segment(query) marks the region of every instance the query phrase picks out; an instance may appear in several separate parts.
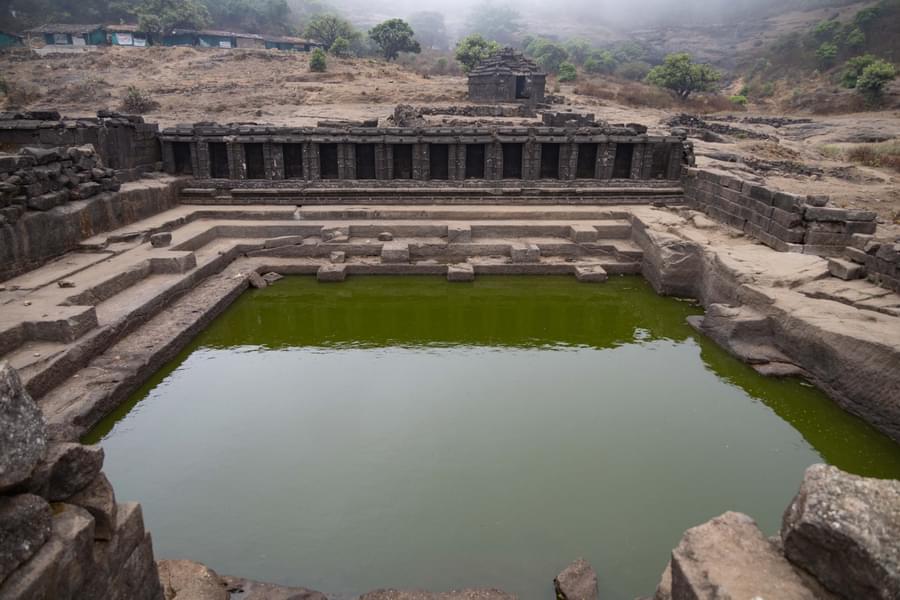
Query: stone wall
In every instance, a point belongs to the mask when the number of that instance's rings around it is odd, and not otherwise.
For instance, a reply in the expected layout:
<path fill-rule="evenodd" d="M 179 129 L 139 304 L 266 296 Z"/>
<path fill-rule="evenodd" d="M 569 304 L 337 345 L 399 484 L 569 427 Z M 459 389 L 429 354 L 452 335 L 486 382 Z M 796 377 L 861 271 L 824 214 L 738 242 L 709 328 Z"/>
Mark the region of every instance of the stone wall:
<path fill-rule="evenodd" d="M 853 210 L 829 207 L 829 197 L 792 194 L 775 190 L 728 175 L 695 168 L 685 169 L 682 180 L 687 204 L 717 220 L 739 229 L 776 250 L 830 256 L 843 256 L 847 247 L 866 242 L 876 230 L 875 213 L 869 211 Z"/>
<path fill-rule="evenodd" d="M 144 530 L 141 508 L 137 503 L 117 503 L 113 489 L 102 470 L 103 452 L 100 447 L 48 441 L 44 420 L 40 410 L 23 388 L 15 370 L 5 363 L 0 363 L 0 597 L 4 600 L 163 600 L 164 596 L 154 558 L 150 534 Z"/>
<path fill-rule="evenodd" d="M 63 119 L 54 111 L 0 113 L 0 150 L 13 151 L 28 146 L 45 147 L 74 146 L 92 144 L 107 166 L 117 170 L 120 180 L 127 181 L 139 177 L 142 173 L 159 170 L 161 166 L 158 125 L 144 123 L 142 117 L 101 111 L 96 118 Z"/>
<path fill-rule="evenodd" d="M 0 281 L 39 266 L 48 260 L 76 248 L 79 242 L 95 234 L 126 225 L 177 205 L 177 191 L 171 181 L 126 184 L 123 190 L 110 169 L 105 167 L 90 145 L 67 148 L 28 148 L 15 155 L 0 154 Z"/>

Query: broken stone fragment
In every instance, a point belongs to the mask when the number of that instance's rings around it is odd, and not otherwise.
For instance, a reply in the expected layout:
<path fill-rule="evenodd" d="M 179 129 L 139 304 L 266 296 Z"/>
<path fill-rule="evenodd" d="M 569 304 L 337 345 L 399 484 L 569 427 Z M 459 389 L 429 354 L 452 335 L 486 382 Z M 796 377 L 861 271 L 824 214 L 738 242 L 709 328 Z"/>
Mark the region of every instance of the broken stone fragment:
<path fill-rule="evenodd" d="M 389 241 L 393 241 L 394 237 L 393 236 L 390 232 L 382 232 L 378 234 L 377 239 L 380 241 L 386 242 Z"/>
<path fill-rule="evenodd" d="M 261 276 L 265 281 L 270 285 L 284 278 L 283 276 L 275 272 L 269 272 Z"/>
<path fill-rule="evenodd" d="M 166 598 L 176 600 L 183 598 L 193 600 L 228 600 L 230 595 L 221 579 L 216 572 L 203 564 L 188 560 L 159 560 L 157 564 L 160 579 Z"/>
<path fill-rule="evenodd" d="M 866 271 L 864 266 L 849 261 L 836 258 L 829 258 L 828 263 L 829 273 L 833 276 L 843 280 L 853 280 L 865 277 Z"/>
<path fill-rule="evenodd" d="M 474 281 L 475 277 L 474 269 L 471 264 L 463 263 L 448 266 L 447 276 L 447 280 L 451 282 L 469 282 Z"/>
<path fill-rule="evenodd" d="M 94 517 L 95 523 L 94 535 L 95 539 L 108 540 L 112 538 L 116 525 L 117 506 L 112 486 L 105 475 L 101 472 L 87 487 L 67 499 L 67 503 L 82 507 Z"/>
<path fill-rule="evenodd" d="M 716 600 L 727 598 L 758 598 L 788 600 L 823 600 L 832 596 L 803 577 L 767 539 L 749 516 L 740 513 L 728 512 L 701 525 L 687 530 L 672 554 L 671 563 L 671 596 L 678 599 Z"/>
<path fill-rule="evenodd" d="M 564 569 L 553 581 L 558 600 L 598 600 L 598 581 L 596 573 L 588 562 L 583 559 L 579 558 Z"/>
<path fill-rule="evenodd" d="M 68 442 L 50 445 L 44 460 L 39 463 L 26 485 L 27 489 L 52 501 L 63 501 L 87 487 L 97 476 L 102 468 L 104 453 L 100 446 L 90 446 Z"/>
<path fill-rule="evenodd" d="M 149 239 L 151 246 L 156 248 L 170 246 L 172 239 L 172 232 L 159 232 L 151 235 Z"/>
<path fill-rule="evenodd" d="M 75 287 L 75 283 L 69 280 L 61 280 L 56 283 L 58 283 L 58 287 L 63 288 L 73 288 Z"/>
<path fill-rule="evenodd" d="M 256 289 L 265 289 L 268 285 L 267 281 L 258 273 L 255 271 L 251 271 L 248 275 L 248 279 L 250 286 Z"/>
<path fill-rule="evenodd" d="M 336 264 L 340 264 L 345 262 L 346 257 L 345 252 L 341 251 L 335 251 L 330 253 L 329 259 L 331 263 Z"/>
<path fill-rule="evenodd" d="M 42 413 L 23 386 L 16 371 L 7 363 L 3 362 L 0 366 L 0 491 L 13 487 L 28 479 L 45 454 L 47 445 L 46 429 Z"/>
<path fill-rule="evenodd" d="M 862 598 L 886 600 L 900 598 L 900 481 L 860 477 L 846 473 L 832 466 L 817 464 L 807 469 L 799 491 L 784 515 L 781 532 L 785 554 L 791 561 L 816 577 L 824 586 L 845 598 Z"/>
<path fill-rule="evenodd" d="M 50 536 L 52 513 L 49 505 L 44 499 L 32 494 L 23 494 L 9 497 L 0 497 L 0 583 L 21 564 L 33 556 Z"/>

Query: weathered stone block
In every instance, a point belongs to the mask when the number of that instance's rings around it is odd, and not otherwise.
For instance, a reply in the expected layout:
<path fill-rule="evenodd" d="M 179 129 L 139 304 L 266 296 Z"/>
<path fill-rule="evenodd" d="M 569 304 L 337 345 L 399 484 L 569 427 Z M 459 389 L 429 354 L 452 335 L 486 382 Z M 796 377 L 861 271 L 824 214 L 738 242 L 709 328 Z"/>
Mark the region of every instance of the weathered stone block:
<path fill-rule="evenodd" d="M 198 600 L 229 600 L 230 595 L 217 573 L 205 565 L 189 560 L 159 560 L 158 565 L 159 576 L 167 597 L 183 597 Z"/>
<path fill-rule="evenodd" d="M 150 261 L 151 271 L 154 273 L 184 273 L 196 267 L 196 257 L 194 253 L 189 251 L 172 251 L 160 256 L 151 256 Z"/>
<path fill-rule="evenodd" d="M 393 241 L 394 237 L 392 233 L 388 232 L 382 232 L 378 234 L 377 239 L 384 242 Z"/>
<path fill-rule="evenodd" d="M 866 271 L 864 266 L 851 262 L 836 258 L 829 258 L 828 263 L 829 273 L 833 276 L 845 280 L 850 280 L 865 278 Z"/>
<path fill-rule="evenodd" d="M 345 262 L 346 258 L 345 252 L 341 251 L 334 251 L 330 253 L 329 258 L 330 262 L 334 264 L 340 264 Z"/>
<path fill-rule="evenodd" d="M 268 286 L 268 282 L 256 271 L 250 271 L 248 275 L 248 279 L 249 285 L 255 289 L 264 289 Z"/>
<path fill-rule="evenodd" d="M 596 242 L 598 238 L 598 232 L 593 226 L 584 224 L 570 225 L 569 232 L 569 238 L 576 243 L 587 243 Z"/>
<path fill-rule="evenodd" d="M 793 562 L 812 574 L 826 587 L 844 598 L 897 599 L 900 595 L 900 481 L 860 477 L 846 473 L 832 466 L 817 464 L 807 469 L 799 492 L 785 512 L 781 532 L 785 554 Z"/>
<path fill-rule="evenodd" d="M 527 244 L 515 243 L 510 246 L 511 258 L 513 263 L 536 263 L 540 261 L 540 248 L 535 244 Z"/>
<path fill-rule="evenodd" d="M 28 209 L 42 211 L 50 210 L 65 203 L 69 197 L 69 192 L 66 190 L 61 190 L 50 192 L 37 196 L 28 198 L 26 205 Z"/>
<path fill-rule="evenodd" d="M 467 225 L 450 225 L 448 228 L 448 243 L 469 243 L 472 239 L 472 233 L 471 226 Z"/>
<path fill-rule="evenodd" d="M 788 561 L 768 541 L 751 518 L 743 514 L 729 512 L 688 530 L 672 553 L 671 568 L 671 590 L 673 599 L 717 600 L 723 598 L 768 598 L 784 600 L 821 600 L 828 597 L 817 590 L 811 589 Z"/>
<path fill-rule="evenodd" d="M 45 454 L 47 443 L 46 429 L 41 411 L 29 395 L 22 384 L 17 373 L 8 363 L 2 362 L 0 366 L 0 491 L 13 487 L 28 479 Z"/>
<path fill-rule="evenodd" d="M 396 242 L 387 242 L 383 244 L 381 254 L 381 259 L 383 263 L 408 263 L 410 258 L 408 243 Z"/>
<path fill-rule="evenodd" d="M 469 282 L 474 281 L 475 277 L 474 267 L 470 264 L 462 263 L 460 264 L 448 265 L 447 280 L 453 282 Z"/>
<path fill-rule="evenodd" d="M 30 494 L 0 497 L 0 583 L 20 565 L 32 557 L 48 539 L 51 533 L 52 514 L 49 504 L 41 497 Z"/>
<path fill-rule="evenodd" d="M 172 240 L 172 233 L 167 231 L 168 232 L 160 232 L 151 234 L 149 239 L 151 246 L 156 248 L 165 247 L 170 245 Z"/>
<path fill-rule="evenodd" d="M 805 201 L 805 196 L 801 196 L 784 192 L 777 192 L 773 194 L 772 203 L 776 208 L 791 212 L 801 212 L 803 208 L 801 208 Z"/>
<path fill-rule="evenodd" d="M 103 449 L 99 446 L 90 446 L 69 442 L 53 444 L 49 447 L 46 458 L 38 465 L 27 484 L 29 490 L 52 501 L 62 501 L 87 487 L 100 473 L 104 457 Z"/>
<path fill-rule="evenodd" d="M 575 267 L 575 276 L 578 281 L 588 283 L 600 283 L 608 280 L 608 275 L 605 269 L 599 265 L 579 265 Z"/>
<path fill-rule="evenodd" d="M 342 264 L 329 264 L 320 266 L 317 272 L 317 280 L 320 282 L 341 282 L 345 280 L 347 275 L 346 265 Z"/>
<path fill-rule="evenodd" d="M 553 581 L 558 600 L 598 600 L 598 581 L 596 573 L 589 563 L 583 559 L 579 558 L 564 569 Z"/>
<path fill-rule="evenodd" d="M 66 501 L 71 504 L 82 507 L 94 517 L 95 523 L 94 535 L 96 539 L 107 540 L 111 539 L 116 525 L 116 514 L 117 508 L 114 491 L 106 476 L 101 472 L 86 488 L 69 497 Z"/>

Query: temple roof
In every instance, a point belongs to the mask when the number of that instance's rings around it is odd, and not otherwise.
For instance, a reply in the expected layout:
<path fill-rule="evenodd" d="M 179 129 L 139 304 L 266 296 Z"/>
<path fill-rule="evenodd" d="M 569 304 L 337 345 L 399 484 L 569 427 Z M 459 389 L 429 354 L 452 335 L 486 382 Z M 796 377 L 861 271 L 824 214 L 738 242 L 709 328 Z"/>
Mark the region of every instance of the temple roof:
<path fill-rule="evenodd" d="M 535 62 L 527 58 L 520 52 L 510 47 L 506 47 L 499 52 L 483 60 L 479 63 L 470 71 L 469 76 L 508 74 L 545 74 Z"/>

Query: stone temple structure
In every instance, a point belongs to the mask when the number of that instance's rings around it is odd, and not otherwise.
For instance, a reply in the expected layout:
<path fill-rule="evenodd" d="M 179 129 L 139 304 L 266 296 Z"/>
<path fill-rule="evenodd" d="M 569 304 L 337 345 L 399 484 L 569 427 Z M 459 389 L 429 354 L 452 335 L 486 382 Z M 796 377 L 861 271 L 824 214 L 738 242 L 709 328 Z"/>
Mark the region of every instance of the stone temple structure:
<path fill-rule="evenodd" d="M 511 102 L 522 103 L 533 106 L 544 102 L 546 74 L 542 72 L 539 66 L 512 48 L 508 47 L 482 61 L 469 73 L 468 80 L 469 99 L 474 102 Z"/>

